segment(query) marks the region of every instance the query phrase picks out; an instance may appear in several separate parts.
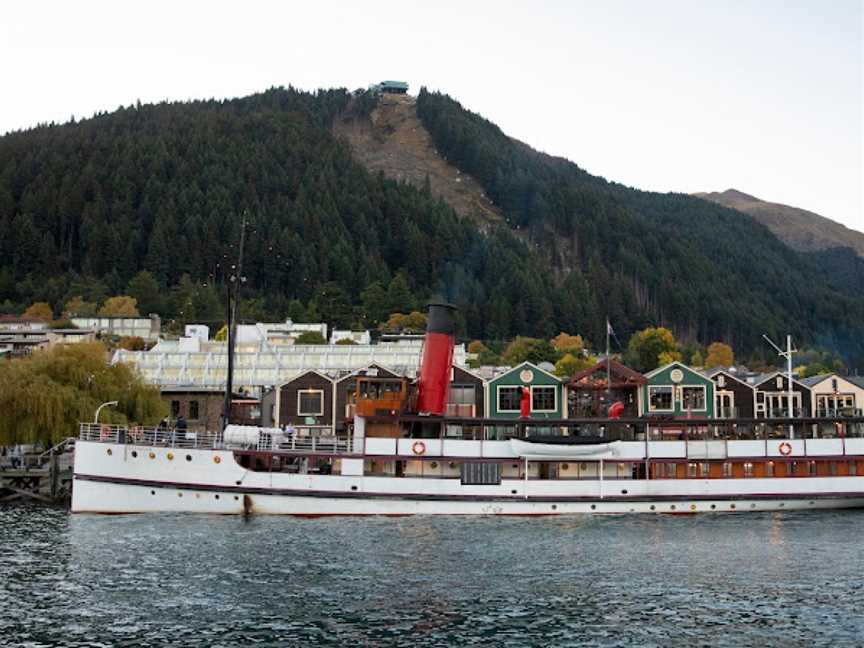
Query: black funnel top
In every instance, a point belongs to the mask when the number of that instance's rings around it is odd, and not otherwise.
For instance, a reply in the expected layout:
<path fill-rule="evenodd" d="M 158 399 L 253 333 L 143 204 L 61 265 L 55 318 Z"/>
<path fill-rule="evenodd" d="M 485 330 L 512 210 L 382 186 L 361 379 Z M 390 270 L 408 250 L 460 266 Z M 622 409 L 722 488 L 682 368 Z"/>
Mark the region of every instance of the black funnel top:
<path fill-rule="evenodd" d="M 427 328 L 427 333 L 437 333 L 455 336 L 455 323 L 454 314 L 457 309 L 454 305 L 445 303 L 428 303 Z"/>

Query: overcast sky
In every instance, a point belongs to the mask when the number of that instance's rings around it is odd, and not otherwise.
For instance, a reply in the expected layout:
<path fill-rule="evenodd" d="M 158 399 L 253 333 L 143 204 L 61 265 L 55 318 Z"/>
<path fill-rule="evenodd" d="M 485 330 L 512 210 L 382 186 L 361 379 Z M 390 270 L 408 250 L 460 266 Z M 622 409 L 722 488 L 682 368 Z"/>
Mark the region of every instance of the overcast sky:
<path fill-rule="evenodd" d="M 98 2 L 30 2 L 5 3 L 0 14 L 0 132 L 84 116 L 136 102 L 242 96 L 275 85 L 358 88 L 383 79 L 407 80 L 414 94 L 421 85 L 446 92 L 535 148 L 571 159 L 590 172 L 642 189 L 692 192 L 736 188 L 761 198 L 805 208 L 864 231 L 864 126 L 862 41 L 864 0 L 797 0 L 482 2 L 324 2 Z"/>

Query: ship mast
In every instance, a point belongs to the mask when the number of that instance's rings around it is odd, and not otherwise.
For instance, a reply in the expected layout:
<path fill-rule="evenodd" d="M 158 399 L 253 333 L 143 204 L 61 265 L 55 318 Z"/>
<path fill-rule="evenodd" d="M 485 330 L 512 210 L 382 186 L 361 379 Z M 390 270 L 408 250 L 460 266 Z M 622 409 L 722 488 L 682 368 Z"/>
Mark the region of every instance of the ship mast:
<path fill-rule="evenodd" d="M 247 213 L 244 209 L 241 224 L 240 241 L 237 266 L 231 267 L 233 271 L 226 277 L 227 295 L 227 367 L 226 384 L 223 407 L 222 430 L 230 423 L 231 409 L 231 402 L 233 391 L 233 374 L 236 337 L 236 317 L 241 285 L 246 281 L 242 273 L 243 266 L 245 239 L 245 233 L 247 222 Z"/>

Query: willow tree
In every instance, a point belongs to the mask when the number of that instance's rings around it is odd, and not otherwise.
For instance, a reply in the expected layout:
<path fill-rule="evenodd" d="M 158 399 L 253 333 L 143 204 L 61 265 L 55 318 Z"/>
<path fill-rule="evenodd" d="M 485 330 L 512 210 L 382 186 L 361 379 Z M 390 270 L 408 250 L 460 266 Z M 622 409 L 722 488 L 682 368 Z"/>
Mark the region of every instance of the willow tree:
<path fill-rule="evenodd" d="M 0 445 L 41 442 L 49 444 L 77 434 L 78 422 L 91 420 L 97 407 L 102 403 L 117 400 L 118 406 L 102 410 L 100 421 L 122 424 L 153 424 L 166 414 L 166 407 L 160 398 L 158 389 L 145 383 L 132 367 L 122 364 L 108 365 L 105 347 L 98 342 L 54 347 L 50 350 L 38 352 L 27 358 L 10 361 L 0 367 Z"/>

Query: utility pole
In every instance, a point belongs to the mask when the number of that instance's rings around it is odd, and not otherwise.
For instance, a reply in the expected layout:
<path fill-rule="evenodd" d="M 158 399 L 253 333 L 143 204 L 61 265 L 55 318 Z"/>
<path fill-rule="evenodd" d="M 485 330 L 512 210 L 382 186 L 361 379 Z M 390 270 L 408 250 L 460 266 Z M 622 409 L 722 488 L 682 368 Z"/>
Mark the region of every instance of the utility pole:
<path fill-rule="evenodd" d="M 792 348 L 792 340 L 791 335 L 786 335 L 786 349 L 785 351 L 772 341 L 767 335 L 763 334 L 763 338 L 776 350 L 781 357 L 785 357 L 787 361 L 787 385 L 788 389 L 787 400 L 787 414 L 790 419 L 794 418 L 793 399 L 794 393 L 793 386 L 792 363 L 792 354 L 798 350 Z M 790 438 L 794 440 L 794 428 L 791 422 L 789 428 L 790 434 Z"/>
<path fill-rule="evenodd" d="M 242 273 L 243 266 L 245 239 L 245 233 L 247 222 L 247 213 L 244 209 L 242 217 L 238 261 L 233 273 L 226 276 L 226 284 L 228 296 L 227 303 L 227 365 L 226 386 L 223 407 L 222 430 L 230 423 L 231 407 L 231 402 L 233 391 L 233 377 L 234 351 L 236 340 L 236 317 L 241 285 L 246 281 Z"/>

